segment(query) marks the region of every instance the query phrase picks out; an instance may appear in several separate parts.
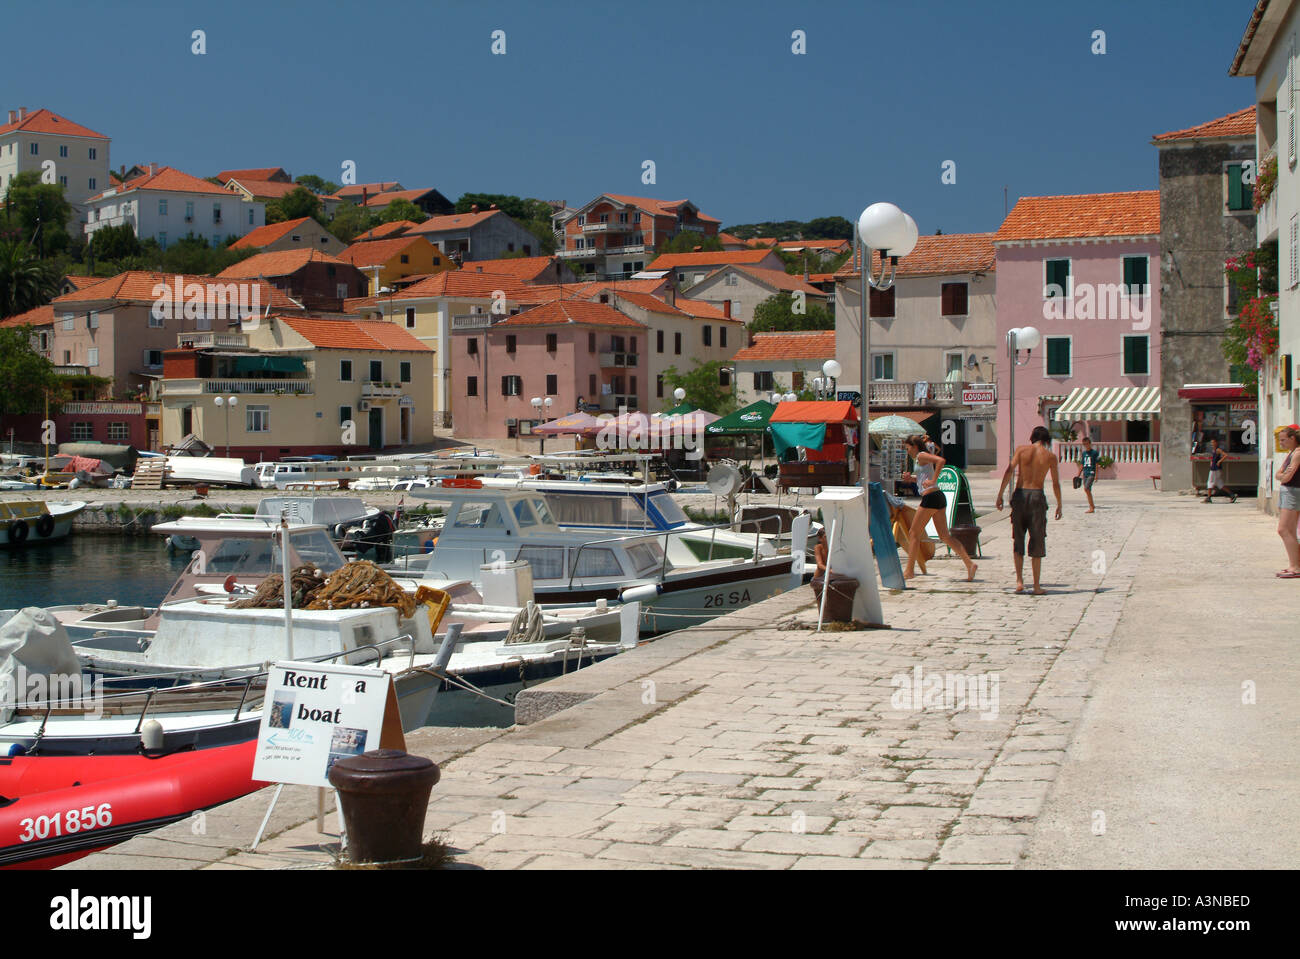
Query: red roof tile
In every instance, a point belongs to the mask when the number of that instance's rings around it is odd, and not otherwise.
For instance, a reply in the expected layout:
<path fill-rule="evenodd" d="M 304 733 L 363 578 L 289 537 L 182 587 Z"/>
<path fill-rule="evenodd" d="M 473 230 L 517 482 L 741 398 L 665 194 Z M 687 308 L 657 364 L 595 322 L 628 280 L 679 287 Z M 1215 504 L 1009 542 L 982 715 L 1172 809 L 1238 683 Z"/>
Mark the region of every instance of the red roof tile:
<path fill-rule="evenodd" d="M 257 198 L 281 199 L 301 187 L 297 184 L 266 180 L 237 179 L 233 181 Z M 233 185 L 230 189 L 234 189 Z"/>
<path fill-rule="evenodd" d="M 448 270 L 411 285 L 395 296 L 397 300 L 441 297 L 490 298 L 496 290 L 501 290 L 511 299 L 515 293 L 525 290 L 531 290 L 535 292 L 536 288 L 523 283 L 516 277 L 502 274 L 484 273 L 474 273 L 463 270 Z"/>
<path fill-rule="evenodd" d="M 401 185 L 396 181 L 385 181 L 376 183 L 344 185 L 331 197 L 341 199 L 348 199 L 361 196 L 364 192 L 367 196 L 382 192 L 386 192 L 398 189 Z"/>
<path fill-rule="evenodd" d="M 100 282 L 104 279 L 103 277 L 87 276 L 69 274 L 64 277 L 65 281 L 71 285 L 75 291 Z"/>
<path fill-rule="evenodd" d="M 431 348 L 398 325 L 380 320 L 325 319 L 314 317 L 298 317 L 281 315 L 277 318 L 318 348 L 335 349 L 431 352 Z"/>
<path fill-rule="evenodd" d="M 109 278 L 101 279 L 96 283 L 55 298 L 54 304 L 70 304 L 86 302 L 123 302 L 152 304 L 159 298 L 154 289 L 161 284 L 173 291 L 179 279 L 182 289 L 191 284 L 228 286 L 217 278 L 211 276 L 174 274 L 149 271 L 128 271 Z M 302 309 L 299 304 L 282 291 L 263 281 L 258 285 L 261 305 L 284 310 Z"/>
<path fill-rule="evenodd" d="M 381 224 L 357 236 L 354 242 L 361 242 L 380 239 L 405 233 L 418 224 L 414 221 L 406 220 L 399 220 Z"/>
<path fill-rule="evenodd" d="M 504 214 L 500 209 L 470 213 L 454 214 L 432 217 L 408 231 L 412 234 L 426 234 L 454 230 L 467 229 L 478 224 L 491 217 Z"/>
<path fill-rule="evenodd" d="M 850 240 L 840 239 L 836 240 L 800 240 L 782 241 L 777 244 L 781 250 L 800 250 L 804 249 L 823 250 L 830 250 L 838 253 L 848 249 L 850 245 Z"/>
<path fill-rule="evenodd" d="M 163 166 L 151 174 L 146 173 L 117 186 L 115 196 L 121 196 L 136 190 L 150 190 L 170 192 L 209 194 L 229 196 L 231 191 L 226 188 L 167 166 Z M 90 198 L 91 201 L 103 199 L 109 194 L 105 191 Z"/>
<path fill-rule="evenodd" d="M 342 260 L 359 268 L 385 265 L 395 257 L 415 246 L 432 248 L 432 244 L 422 237 L 403 235 L 384 239 L 353 243 L 336 255 Z"/>
<path fill-rule="evenodd" d="M 505 327 L 564 325 L 605 326 L 645 329 L 645 325 L 627 316 L 608 305 L 584 300 L 567 299 L 552 301 L 515 315 L 494 325 L 493 329 Z"/>
<path fill-rule="evenodd" d="M 253 278 L 261 276 L 279 277 L 295 273 L 310 261 L 341 265 L 346 265 L 343 260 L 314 249 L 294 249 L 260 253 L 232 265 L 218 274 L 218 278 Z"/>
<path fill-rule="evenodd" d="M 920 235 L 913 251 L 899 260 L 896 276 L 942 275 L 959 273 L 990 272 L 995 269 L 994 233 L 973 233 L 967 234 Z M 852 257 L 833 275 L 838 278 L 859 276 Z M 878 271 L 880 267 L 880 253 L 873 250 L 873 265 Z"/>
<path fill-rule="evenodd" d="M 684 266 L 719 266 L 729 264 L 758 264 L 773 254 L 768 250 L 745 250 L 723 251 L 708 251 L 660 255 L 646 268 L 651 271 L 672 269 Z"/>
<path fill-rule="evenodd" d="M 0 320 L 0 328 L 26 326 L 40 327 L 52 325 L 54 321 L 54 306 L 50 303 L 19 314 Z"/>
<path fill-rule="evenodd" d="M 222 171 L 216 175 L 216 179 L 220 180 L 223 184 L 232 179 L 242 180 L 247 179 L 255 181 L 269 181 L 275 179 L 277 174 L 287 177 L 288 173 L 278 166 L 273 168 L 256 168 L 229 170 Z"/>
<path fill-rule="evenodd" d="M 230 249 L 259 249 L 279 240 L 312 218 L 304 217 L 261 226 L 255 229 L 231 244 Z"/>
<path fill-rule="evenodd" d="M 762 333 L 754 334 L 754 341 L 752 345 L 737 352 L 733 358 L 735 362 L 799 359 L 821 360 L 834 357 L 836 349 L 834 330 L 821 331 Z"/>
<path fill-rule="evenodd" d="M 1160 134 L 1153 137 L 1153 143 L 1159 143 L 1182 140 L 1235 137 L 1254 137 L 1256 133 L 1256 109 L 1253 105 L 1239 111 L 1186 129 Z"/>
<path fill-rule="evenodd" d="M 0 125 L 0 135 L 18 131 L 73 136 L 100 139 L 109 139 L 103 135 L 72 121 L 45 108 L 41 108 L 14 122 Z"/>
<path fill-rule="evenodd" d="M 485 272 L 513 276 L 525 281 L 531 281 L 549 269 L 555 261 L 552 257 L 544 256 L 467 261 L 459 268 L 463 272 Z"/>
<path fill-rule="evenodd" d="M 651 312 L 665 315 L 739 323 L 743 321 L 725 316 L 721 309 L 699 301 L 677 297 L 675 304 L 670 304 L 660 298 L 647 293 L 632 292 L 616 290 L 612 294 L 622 300 Z"/>
<path fill-rule="evenodd" d="M 825 291 L 806 283 L 801 276 L 789 274 L 781 270 L 748 266 L 728 265 L 713 271 L 706 280 L 727 270 L 734 270 L 770 287 L 787 292 L 801 291 L 810 296 L 827 297 Z"/>
<path fill-rule="evenodd" d="M 412 203 L 434 191 L 430 188 L 423 189 L 386 191 L 369 196 L 365 205 L 370 208 L 385 207 L 399 199 L 405 199 Z"/>
<path fill-rule="evenodd" d="M 994 242 L 1105 237 L 1158 235 L 1160 231 L 1159 190 L 1140 191 L 1068 196 L 1022 197 L 1017 203 L 994 236 Z"/>

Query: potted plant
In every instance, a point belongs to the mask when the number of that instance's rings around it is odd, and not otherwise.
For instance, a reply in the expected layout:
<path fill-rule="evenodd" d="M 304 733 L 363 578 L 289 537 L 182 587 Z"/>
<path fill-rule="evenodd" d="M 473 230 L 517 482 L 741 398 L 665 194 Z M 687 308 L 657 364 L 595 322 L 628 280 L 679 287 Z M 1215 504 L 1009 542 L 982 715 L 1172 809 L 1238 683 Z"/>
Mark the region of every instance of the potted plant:
<path fill-rule="evenodd" d="M 1098 479 L 1115 479 L 1118 475 L 1114 469 L 1115 462 L 1112 456 L 1103 455 L 1098 458 Z"/>

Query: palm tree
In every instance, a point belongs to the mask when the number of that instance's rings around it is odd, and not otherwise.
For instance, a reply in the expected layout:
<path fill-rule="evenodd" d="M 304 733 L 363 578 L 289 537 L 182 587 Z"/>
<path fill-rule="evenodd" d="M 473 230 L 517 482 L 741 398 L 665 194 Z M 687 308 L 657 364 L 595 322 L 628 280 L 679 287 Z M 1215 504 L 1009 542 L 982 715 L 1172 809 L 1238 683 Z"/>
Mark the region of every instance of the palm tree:
<path fill-rule="evenodd" d="M 52 268 L 37 257 L 28 245 L 15 239 L 0 240 L 0 319 L 16 315 L 47 303 L 58 293 L 58 278 Z"/>

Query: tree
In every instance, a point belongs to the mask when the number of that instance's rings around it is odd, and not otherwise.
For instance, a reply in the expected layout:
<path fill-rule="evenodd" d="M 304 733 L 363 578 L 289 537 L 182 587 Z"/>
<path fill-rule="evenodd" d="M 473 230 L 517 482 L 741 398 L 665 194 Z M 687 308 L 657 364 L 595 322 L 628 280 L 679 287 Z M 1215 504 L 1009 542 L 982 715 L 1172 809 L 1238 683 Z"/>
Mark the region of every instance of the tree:
<path fill-rule="evenodd" d="M 697 248 L 701 251 L 723 251 L 722 241 L 715 236 L 710 237 L 693 231 L 683 231 L 661 244 L 655 251 L 659 254 L 694 252 Z"/>
<path fill-rule="evenodd" d="M 321 200 L 306 187 L 299 186 L 277 201 L 285 220 L 292 220 L 308 216 L 321 222 L 321 217 L 323 206 Z"/>
<path fill-rule="evenodd" d="M 305 174 L 297 177 L 294 182 L 317 194 L 327 195 L 334 194 L 340 189 L 339 185 L 313 174 Z"/>
<path fill-rule="evenodd" d="M 141 245 L 131 225 L 124 223 L 118 226 L 107 226 L 99 228 L 92 236 L 91 244 L 95 259 L 101 261 L 117 261 L 127 257 L 139 256 L 141 252 Z"/>
<path fill-rule="evenodd" d="M 721 371 L 725 364 L 719 360 L 702 364 L 697 358 L 691 371 L 679 372 L 675 366 L 667 368 L 663 374 L 665 386 L 665 410 L 678 404 L 671 394 L 679 387 L 685 390 L 686 395 L 683 401 L 703 410 L 723 416 L 737 409 L 737 401 L 734 393 L 721 385 Z"/>
<path fill-rule="evenodd" d="M 754 315 L 748 327 L 751 332 L 795 331 L 808 330 L 833 330 L 835 326 L 834 319 L 826 308 L 817 304 L 808 304 L 804 313 L 794 313 L 794 299 L 791 293 L 782 292 L 767 299 L 755 307 Z"/>
<path fill-rule="evenodd" d="M 59 384 L 52 363 L 37 352 L 33 340 L 33 332 L 30 326 L 0 328 L 0 380 L 6 387 L 0 391 L 0 415 L 19 415 L 43 412 L 46 392 L 56 392 Z"/>
<path fill-rule="evenodd" d="M 378 216 L 379 222 L 388 223 L 406 220 L 421 223 L 428 219 L 428 216 L 413 203 L 405 198 L 400 198 L 391 202 Z"/>
<path fill-rule="evenodd" d="M 853 224 L 842 216 L 831 216 L 813 219 L 807 223 L 801 239 L 840 239 L 851 240 L 853 236 Z"/>
<path fill-rule="evenodd" d="M 42 261 L 30 246 L 11 237 L 0 240 L 0 318 L 13 316 L 48 303 L 58 292 L 59 278 L 52 264 Z"/>
<path fill-rule="evenodd" d="M 72 216 L 72 207 L 64 197 L 62 186 L 42 182 L 38 171 L 25 171 L 10 178 L 5 197 L 5 211 L 9 229 L 20 229 L 22 238 L 32 246 L 40 258 L 66 250 L 72 240 L 66 228 Z"/>
<path fill-rule="evenodd" d="M 455 213 L 468 213 L 474 205 L 480 212 L 488 210 L 494 205 L 511 217 L 520 221 L 526 221 L 542 219 L 550 222 L 552 214 L 552 206 L 544 201 L 512 195 L 465 193 L 455 203 Z"/>
<path fill-rule="evenodd" d="M 327 225 L 329 232 L 345 243 L 351 243 L 355 237 L 379 224 L 378 217 L 353 204 L 344 203 L 338 209 Z"/>

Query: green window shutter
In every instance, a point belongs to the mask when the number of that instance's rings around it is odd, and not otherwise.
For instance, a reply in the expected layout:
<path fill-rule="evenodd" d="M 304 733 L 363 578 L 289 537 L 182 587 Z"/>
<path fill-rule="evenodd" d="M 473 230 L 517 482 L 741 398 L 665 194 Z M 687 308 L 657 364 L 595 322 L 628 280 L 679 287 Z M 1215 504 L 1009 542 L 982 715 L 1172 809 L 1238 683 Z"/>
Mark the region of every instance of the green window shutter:
<path fill-rule="evenodd" d="M 1243 183 L 1243 167 L 1240 163 L 1227 166 L 1228 184 L 1228 208 L 1232 211 L 1238 211 L 1248 209 L 1253 206 L 1251 195 L 1253 191 L 1248 184 Z"/>
<path fill-rule="evenodd" d="M 1135 294 L 1140 293 L 1148 284 L 1148 260 L 1144 257 L 1126 257 L 1123 262 L 1124 284 L 1126 290 Z"/>
<path fill-rule="evenodd" d="M 1136 336 L 1129 336 L 1124 338 L 1124 375 L 1149 375 L 1148 354 L 1148 341 L 1146 337 Z"/>
<path fill-rule="evenodd" d="M 1048 337 L 1047 342 L 1047 376 L 1068 376 L 1070 372 L 1070 339 L 1062 337 Z"/>
<path fill-rule="evenodd" d="M 1055 286 L 1068 293 L 1069 289 L 1069 268 L 1070 264 L 1068 260 L 1062 259 L 1060 260 L 1048 260 L 1046 264 L 1046 283 L 1049 288 Z"/>

